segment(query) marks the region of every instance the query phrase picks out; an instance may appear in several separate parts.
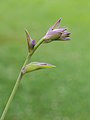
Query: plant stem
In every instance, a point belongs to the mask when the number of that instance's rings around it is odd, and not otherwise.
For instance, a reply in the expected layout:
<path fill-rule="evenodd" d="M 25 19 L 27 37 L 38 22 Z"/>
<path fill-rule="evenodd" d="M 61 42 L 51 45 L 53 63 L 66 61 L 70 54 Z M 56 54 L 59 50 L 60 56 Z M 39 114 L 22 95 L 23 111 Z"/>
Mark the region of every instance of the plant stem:
<path fill-rule="evenodd" d="M 8 100 L 4 110 L 0 119 L 0 120 L 4 120 L 5 117 L 11 103 L 18 88 L 23 75 L 22 73 L 22 69 L 21 70 L 15 84 L 10 96 Z M 29 54 L 26 59 L 22 68 L 27 64 L 29 56 Z"/>
<path fill-rule="evenodd" d="M 37 44 L 36 44 L 34 49 L 31 54 L 29 52 L 28 54 L 22 68 L 20 71 L 20 72 L 15 84 L 10 96 L 5 107 L 1 116 L 0 120 L 4 120 L 8 110 L 12 101 L 19 86 L 21 80 L 23 76 L 22 71 L 23 67 L 25 67 L 29 61 L 30 61 L 31 57 L 36 50 L 42 43 L 44 39 L 43 38 L 39 40 Z"/>
<path fill-rule="evenodd" d="M 21 72 L 20 73 L 15 84 L 11 94 L 6 105 L 1 117 L 0 120 L 4 120 L 5 117 L 11 103 L 16 92 L 18 88 L 20 81 L 22 77 Z"/>

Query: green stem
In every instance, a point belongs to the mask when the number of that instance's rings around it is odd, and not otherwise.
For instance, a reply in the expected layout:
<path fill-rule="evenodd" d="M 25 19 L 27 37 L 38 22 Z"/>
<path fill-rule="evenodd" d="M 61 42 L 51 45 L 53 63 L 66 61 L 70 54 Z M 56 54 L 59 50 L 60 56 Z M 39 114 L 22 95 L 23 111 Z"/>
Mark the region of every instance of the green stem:
<path fill-rule="evenodd" d="M 20 72 L 15 84 L 10 96 L 5 107 L 1 116 L 0 120 L 4 120 L 8 110 L 12 101 L 19 86 L 21 80 L 23 76 L 22 71 L 23 67 L 25 67 L 29 61 L 31 57 L 36 50 L 42 43 L 44 39 L 42 37 L 42 39 L 38 41 L 38 42 L 35 46 L 33 51 L 30 55 L 30 52 L 27 56 L 22 68 L 20 71 Z"/>
<path fill-rule="evenodd" d="M 1 117 L 0 120 L 4 120 L 5 117 L 11 103 L 16 92 L 18 88 L 20 81 L 22 77 L 21 72 L 18 77 L 14 87 L 10 96 L 6 105 Z"/>
<path fill-rule="evenodd" d="M 4 119 L 6 115 L 10 105 L 13 99 L 16 92 L 18 88 L 23 75 L 22 73 L 22 69 L 21 70 L 15 84 L 10 96 L 8 100 L 4 110 L 0 119 L 0 120 L 4 120 Z M 26 59 L 22 68 L 27 64 L 28 62 L 29 54 Z"/>

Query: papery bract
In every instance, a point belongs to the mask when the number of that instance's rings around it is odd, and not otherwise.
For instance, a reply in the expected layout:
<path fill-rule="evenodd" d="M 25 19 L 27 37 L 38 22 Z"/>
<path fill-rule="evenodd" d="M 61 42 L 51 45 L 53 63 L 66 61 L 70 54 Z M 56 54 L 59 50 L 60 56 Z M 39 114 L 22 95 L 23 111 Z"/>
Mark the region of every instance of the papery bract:
<path fill-rule="evenodd" d="M 28 51 L 31 52 L 34 48 L 35 44 L 35 40 L 32 40 L 31 36 L 30 38 L 30 35 L 26 29 L 25 29 L 27 41 L 28 47 Z"/>
<path fill-rule="evenodd" d="M 31 62 L 31 63 L 27 65 L 22 69 L 22 73 L 24 74 L 25 73 L 30 72 L 41 69 L 52 68 L 56 66 L 46 63 L 40 62 Z"/>

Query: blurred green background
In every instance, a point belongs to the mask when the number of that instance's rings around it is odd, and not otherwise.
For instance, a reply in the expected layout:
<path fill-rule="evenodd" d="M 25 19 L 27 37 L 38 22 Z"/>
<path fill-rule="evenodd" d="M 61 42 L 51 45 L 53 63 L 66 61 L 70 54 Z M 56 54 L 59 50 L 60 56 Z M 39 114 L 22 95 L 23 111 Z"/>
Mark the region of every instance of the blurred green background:
<path fill-rule="evenodd" d="M 83 0 L 5 0 L 0 0 L 0 116 L 2 112 L 14 85 L 20 69 L 24 61 L 27 54 L 27 47 L 25 34 L 24 29 L 27 28 L 32 38 L 38 41 L 46 32 L 50 26 L 52 26 L 61 16 L 62 20 L 61 26 L 68 28 L 71 33 L 71 41 L 67 42 L 53 42 L 49 44 L 43 44 L 37 51 L 33 56 L 32 61 L 38 61 L 47 62 L 58 66 L 54 69 L 38 71 L 25 75 L 21 83 L 18 91 L 11 105 L 5 120 L 90 120 L 90 74 L 90 15 L 90 0 L 81 1 Z"/>

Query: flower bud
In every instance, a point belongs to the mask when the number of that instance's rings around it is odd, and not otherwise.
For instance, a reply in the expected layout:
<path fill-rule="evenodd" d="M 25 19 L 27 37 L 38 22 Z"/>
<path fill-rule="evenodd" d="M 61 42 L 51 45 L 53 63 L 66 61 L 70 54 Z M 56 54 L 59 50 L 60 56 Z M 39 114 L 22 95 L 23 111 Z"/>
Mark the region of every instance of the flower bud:
<path fill-rule="evenodd" d="M 25 29 L 27 41 L 28 47 L 28 51 L 31 52 L 34 48 L 35 44 L 35 40 L 32 40 L 27 30 Z"/>
<path fill-rule="evenodd" d="M 65 28 L 59 28 L 59 27 L 61 20 L 60 18 L 48 31 L 44 37 L 44 42 L 47 43 L 51 42 L 52 41 L 63 41 L 70 40 L 69 36 L 70 36 L 71 33 L 66 31 L 68 30 Z"/>
<path fill-rule="evenodd" d="M 24 74 L 28 72 L 31 72 L 36 70 L 48 68 L 52 68 L 56 66 L 46 63 L 36 62 L 31 62 L 31 63 L 27 65 L 22 69 L 22 73 Z"/>

